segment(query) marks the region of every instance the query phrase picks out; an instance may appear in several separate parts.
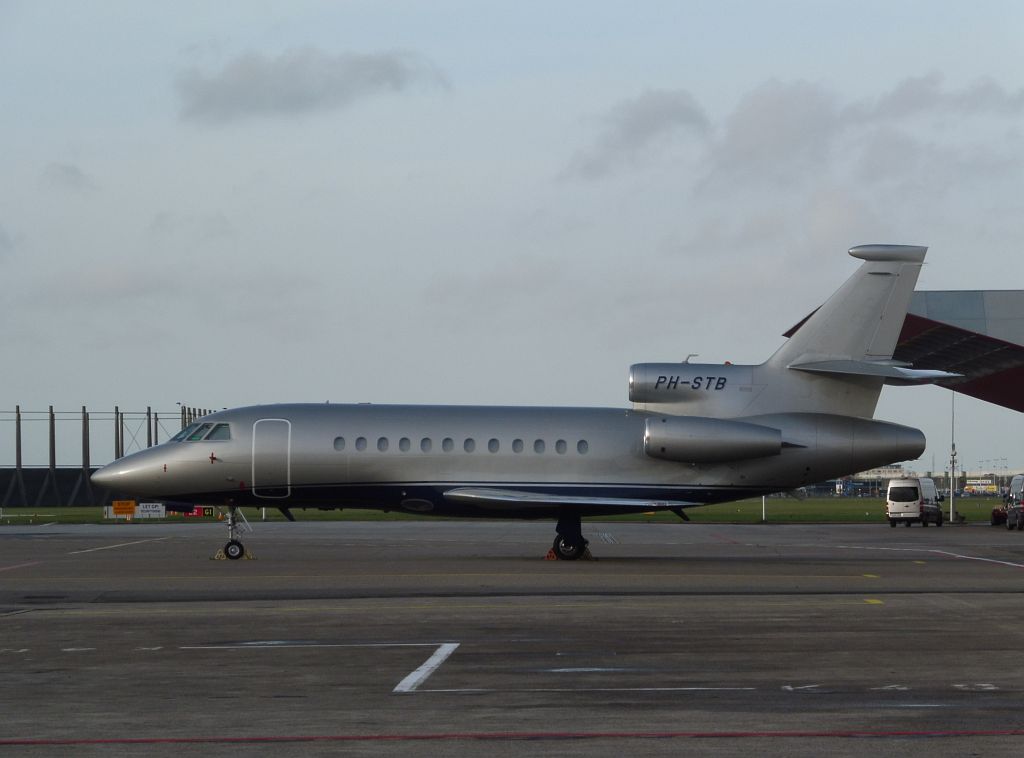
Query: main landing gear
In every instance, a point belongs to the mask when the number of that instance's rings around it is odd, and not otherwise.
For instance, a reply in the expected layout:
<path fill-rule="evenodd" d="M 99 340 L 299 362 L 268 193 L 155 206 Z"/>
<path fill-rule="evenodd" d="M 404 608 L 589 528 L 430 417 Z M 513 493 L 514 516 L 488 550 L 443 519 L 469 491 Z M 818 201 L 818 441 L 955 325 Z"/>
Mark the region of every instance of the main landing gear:
<path fill-rule="evenodd" d="M 582 537 L 581 520 L 578 515 L 561 514 L 556 525 L 556 537 L 552 546 L 552 553 L 558 560 L 574 560 L 591 557 L 587 547 L 588 541 Z"/>
<path fill-rule="evenodd" d="M 237 560 L 243 558 L 251 559 L 255 557 L 246 550 L 240 538 L 242 533 L 251 530 L 243 512 L 239 511 L 236 506 L 228 506 L 226 519 L 229 535 L 229 540 L 224 546 L 213 558 L 217 559 L 224 558 L 231 560 Z"/>

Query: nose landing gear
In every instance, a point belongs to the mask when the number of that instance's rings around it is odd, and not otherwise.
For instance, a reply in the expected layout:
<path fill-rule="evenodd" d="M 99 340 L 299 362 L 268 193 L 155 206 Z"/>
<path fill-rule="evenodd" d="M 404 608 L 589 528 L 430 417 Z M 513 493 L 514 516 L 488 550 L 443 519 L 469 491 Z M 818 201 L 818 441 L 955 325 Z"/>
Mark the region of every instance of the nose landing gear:
<path fill-rule="evenodd" d="M 240 538 L 242 533 L 252 529 L 242 511 L 237 510 L 237 506 L 228 506 L 225 519 L 228 527 L 229 539 L 225 546 L 212 557 L 216 560 L 236 560 L 244 558 L 250 560 L 256 557 L 245 548 Z"/>

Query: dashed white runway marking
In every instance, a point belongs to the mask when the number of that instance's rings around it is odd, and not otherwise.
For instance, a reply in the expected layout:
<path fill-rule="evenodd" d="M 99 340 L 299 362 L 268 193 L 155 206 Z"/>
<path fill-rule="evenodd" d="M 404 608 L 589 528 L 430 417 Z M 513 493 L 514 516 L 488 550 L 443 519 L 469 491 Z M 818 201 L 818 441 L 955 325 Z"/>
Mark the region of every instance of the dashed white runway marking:
<path fill-rule="evenodd" d="M 835 545 L 836 549 L 862 550 L 875 551 L 929 553 L 952 558 L 997 564 L 1015 568 L 1024 568 L 1024 564 L 1008 561 L 963 554 L 932 548 L 905 548 L 870 546 L 844 545 Z"/>
<path fill-rule="evenodd" d="M 414 691 L 441 666 L 448 657 L 459 647 L 460 643 L 393 643 L 389 642 L 377 643 L 322 643 L 282 640 L 263 640 L 227 644 L 179 646 L 178 650 L 277 650 L 288 649 L 365 648 L 426 647 L 438 647 L 435 651 L 422 665 L 400 681 L 393 690 L 394 693 L 408 693 Z"/>
<path fill-rule="evenodd" d="M 407 676 L 394 688 L 393 693 L 405 693 L 414 691 L 439 668 L 442 663 L 459 647 L 459 643 L 444 643 L 438 647 L 434 654 L 418 668 Z"/>
<path fill-rule="evenodd" d="M 1024 564 L 1007 561 L 967 555 L 955 553 L 942 550 L 934 549 L 928 551 L 930 552 L 949 557 L 968 560 L 998 564 L 1018 568 L 1024 568 Z"/>
<path fill-rule="evenodd" d="M 170 537 L 162 537 L 158 538 L 154 538 L 112 545 L 103 546 L 68 552 L 68 555 L 74 555 L 118 548 L 151 542 L 167 540 Z"/>

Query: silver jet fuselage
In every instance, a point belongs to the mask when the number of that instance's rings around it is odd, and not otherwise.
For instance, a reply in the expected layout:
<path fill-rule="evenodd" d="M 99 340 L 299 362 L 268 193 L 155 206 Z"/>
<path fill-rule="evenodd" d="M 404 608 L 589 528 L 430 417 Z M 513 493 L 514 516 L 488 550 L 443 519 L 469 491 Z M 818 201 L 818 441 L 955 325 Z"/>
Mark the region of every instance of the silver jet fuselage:
<path fill-rule="evenodd" d="M 585 408 L 284 404 L 225 410 L 202 418 L 202 423 L 228 425 L 230 439 L 172 441 L 113 462 L 95 475 L 94 483 L 144 497 L 200 503 L 278 507 L 359 507 L 454 515 L 494 515 L 556 518 L 568 502 L 582 516 L 714 503 L 790 489 L 894 461 L 917 457 L 925 447 L 919 430 L 879 421 L 822 413 L 780 413 L 725 420 L 696 419 L 625 409 Z M 679 449 L 662 443 L 683 440 Z"/>

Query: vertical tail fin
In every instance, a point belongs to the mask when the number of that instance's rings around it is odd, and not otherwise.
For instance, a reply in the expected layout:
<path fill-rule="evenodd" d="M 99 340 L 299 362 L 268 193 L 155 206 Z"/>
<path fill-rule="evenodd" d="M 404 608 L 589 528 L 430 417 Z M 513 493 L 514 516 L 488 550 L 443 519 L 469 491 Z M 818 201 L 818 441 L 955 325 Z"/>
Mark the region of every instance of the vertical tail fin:
<path fill-rule="evenodd" d="M 886 245 L 864 245 L 849 249 L 849 254 L 864 261 L 858 270 L 817 310 L 800 325 L 787 341 L 759 370 L 766 387 L 747 412 L 768 412 L 772 408 L 784 408 L 788 410 L 872 417 L 883 385 L 887 382 L 906 383 L 922 379 L 927 372 L 917 372 L 895 365 L 892 358 L 927 248 L 918 246 Z"/>
<path fill-rule="evenodd" d="M 797 364 L 831 360 L 862 361 L 884 361 L 892 358 L 926 251 L 926 247 L 894 245 L 866 245 L 850 248 L 849 254 L 866 262 L 824 304 L 807 319 L 769 361 L 772 365 L 789 367 Z"/>

